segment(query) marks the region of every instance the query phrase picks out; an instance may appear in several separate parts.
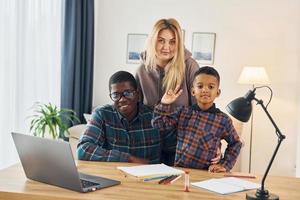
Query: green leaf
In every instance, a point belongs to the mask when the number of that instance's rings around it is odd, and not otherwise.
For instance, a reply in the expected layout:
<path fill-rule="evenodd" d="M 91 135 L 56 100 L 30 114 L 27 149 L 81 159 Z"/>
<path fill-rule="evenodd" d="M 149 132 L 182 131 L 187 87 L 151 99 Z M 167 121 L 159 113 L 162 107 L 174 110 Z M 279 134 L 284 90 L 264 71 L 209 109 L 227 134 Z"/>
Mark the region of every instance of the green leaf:
<path fill-rule="evenodd" d="M 70 133 L 68 131 L 68 126 L 64 123 L 71 122 L 73 125 L 75 121 L 76 122 L 80 123 L 80 121 L 76 114 L 73 110 L 64 108 L 63 109 L 59 109 L 56 105 L 50 103 L 44 104 L 40 102 L 35 102 L 31 109 L 33 109 L 34 114 L 29 117 L 31 118 L 30 125 L 30 132 L 33 132 L 34 135 L 42 137 L 45 137 L 45 133 L 48 129 L 50 135 L 54 138 L 60 137 L 64 137 L 65 132 L 66 133 Z"/>

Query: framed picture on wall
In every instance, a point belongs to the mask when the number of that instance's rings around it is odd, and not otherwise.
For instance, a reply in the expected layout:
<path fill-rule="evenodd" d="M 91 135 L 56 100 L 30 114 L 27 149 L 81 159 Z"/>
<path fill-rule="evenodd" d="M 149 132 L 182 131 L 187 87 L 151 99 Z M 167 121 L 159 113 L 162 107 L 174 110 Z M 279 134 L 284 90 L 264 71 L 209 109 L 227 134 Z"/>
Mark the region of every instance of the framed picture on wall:
<path fill-rule="evenodd" d="M 126 59 L 126 63 L 132 64 L 140 63 L 140 53 L 145 50 L 145 43 L 147 38 L 147 34 L 139 34 L 129 33 L 127 36 L 127 50 Z"/>
<path fill-rule="evenodd" d="M 195 60 L 200 64 L 213 64 L 214 60 L 214 56 L 215 46 L 216 35 L 215 33 L 201 32 L 194 32 L 192 36 L 192 55 Z"/>

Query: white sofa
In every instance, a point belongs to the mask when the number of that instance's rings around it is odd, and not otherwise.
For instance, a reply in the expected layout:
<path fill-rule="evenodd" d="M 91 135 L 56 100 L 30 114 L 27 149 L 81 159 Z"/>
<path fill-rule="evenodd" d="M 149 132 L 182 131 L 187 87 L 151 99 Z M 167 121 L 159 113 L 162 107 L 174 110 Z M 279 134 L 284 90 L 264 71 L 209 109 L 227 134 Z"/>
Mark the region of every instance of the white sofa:
<path fill-rule="evenodd" d="M 77 155 L 76 150 L 77 150 L 77 146 L 80 136 L 84 133 L 86 126 L 86 124 L 80 124 L 73 126 L 68 129 L 70 134 L 69 137 L 69 141 L 72 151 L 74 158 L 75 159 L 77 159 Z"/>

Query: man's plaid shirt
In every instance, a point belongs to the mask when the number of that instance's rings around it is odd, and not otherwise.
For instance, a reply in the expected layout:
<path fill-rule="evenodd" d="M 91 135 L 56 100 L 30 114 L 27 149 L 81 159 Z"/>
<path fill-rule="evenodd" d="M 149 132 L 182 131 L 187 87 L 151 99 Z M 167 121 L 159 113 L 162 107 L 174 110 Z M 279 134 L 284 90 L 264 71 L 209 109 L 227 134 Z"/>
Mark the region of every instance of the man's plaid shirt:
<path fill-rule="evenodd" d="M 153 111 L 143 104 L 139 104 L 137 116 L 130 123 L 126 118 L 122 117 L 114 107 L 110 105 L 105 105 L 107 106 L 97 108 L 92 114 L 92 118 L 87 125 L 87 128 L 80 139 L 77 149 L 78 158 L 82 160 L 113 161 L 127 162 L 130 155 L 136 156 L 137 157 L 147 159 L 152 163 L 160 163 L 161 149 L 161 140 L 159 131 L 151 126 L 151 122 Z"/>

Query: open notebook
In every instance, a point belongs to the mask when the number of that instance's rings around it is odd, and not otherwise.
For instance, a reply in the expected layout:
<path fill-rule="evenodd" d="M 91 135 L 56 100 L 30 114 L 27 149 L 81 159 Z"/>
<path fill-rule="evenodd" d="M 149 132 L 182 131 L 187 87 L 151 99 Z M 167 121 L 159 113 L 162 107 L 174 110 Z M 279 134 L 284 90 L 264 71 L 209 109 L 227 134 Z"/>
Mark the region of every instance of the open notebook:
<path fill-rule="evenodd" d="M 256 189 L 260 187 L 260 184 L 254 183 L 249 181 L 243 180 L 239 178 L 231 177 L 225 177 L 227 178 L 211 179 L 199 182 L 195 182 L 191 183 L 192 186 L 202 188 L 221 194 L 226 194 L 243 191 L 245 190 Z"/>
<path fill-rule="evenodd" d="M 183 174 L 184 172 L 184 171 L 170 167 L 164 164 L 151 164 L 147 165 L 142 165 L 127 167 L 116 167 L 120 170 L 128 174 L 138 178 L 154 177 L 158 176 L 171 175 L 176 175 Z"/>

